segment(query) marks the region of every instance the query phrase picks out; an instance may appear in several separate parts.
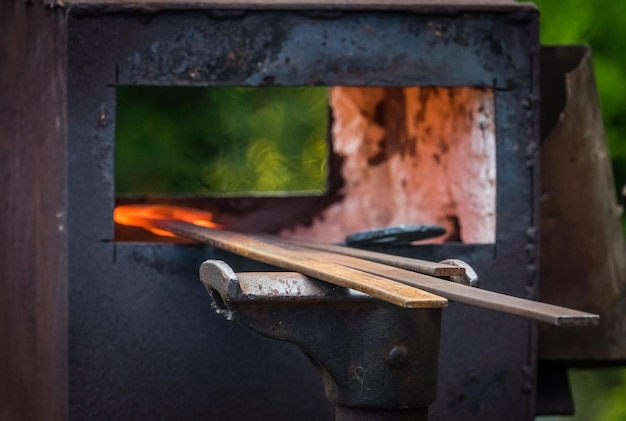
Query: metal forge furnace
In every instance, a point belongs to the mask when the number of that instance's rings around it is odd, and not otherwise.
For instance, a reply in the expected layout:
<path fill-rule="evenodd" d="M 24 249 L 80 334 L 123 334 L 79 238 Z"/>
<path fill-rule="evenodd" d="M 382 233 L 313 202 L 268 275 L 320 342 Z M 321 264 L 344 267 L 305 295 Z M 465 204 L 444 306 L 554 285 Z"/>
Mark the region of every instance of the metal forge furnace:
<path fill-rule="evenodd" d="M 314 367 L 296 347 L 260 338 L 215 314 L 198 279 L 198 268 L 205 259 L 223 259 L 238 271 L 270 269 L 258 263 L 204 246 L 122 241 L 113 234 L 116 87 L 123 85 L 194 86 L 336 86 L 333 102 L 338 138 L 372 148 L 362 168 L 356 155 L 340 152 L 342 171 L 352 165 L 357 178 L 329 181 L 330 194 L 320 198 L 269 200 L 245 219 L 225 211 L 233 202 L 198 199 L 166 201 L 187 204 L 208 204 L 229 223 L 263 227 L 290 235 L 337 240 L 336 221 L 365 221 L 365 229 L 384 220 L 390 224 L 419 222 L 410 211 L 427 203 L 407 193 L 392 211 L 388 199 L 361 187 L 381 176 L 371 169 L 385 162 L 391 188 L 402 188 L 437 175 L 437 163 L 456 154 L 451 170 L 477 157 L 488 164 L 470 175 L 457 174 L 455 184 L 430 183 L 430 188 L 459 191 L 449 213 L 434 217 L 457 233 L 442 244 L 375 247 L 379 251 L 437 261 L 453 257 L 465 260 L 481 275 L 481 288 L 535 300 L 538 287 L 538 229 L 539 73 L 538 14 L 534 6 L 502 0 L 480 1 L 303 2 L 66 0 L 46 2 L 46 7 L 31 3 L 3 2 L 0 20 L 16 44 L 5 43 L 11 65 L 3 86 L 15 99 L 3 137 L 9 159 L 2 168 L 8 204 L 3 210 L 3 243 L 9 246 L 1 273 L 8 287 L 0 300 L 4 317 L 2 335 L 9 340 L 1 352 L 0 419 L 330 419 L 334 415 Z M 535 322 L 453 303 L 442 313 L 437 399 L 430 409 L 430 419 L 494 420 L 530 420 L 537 410 L 537 335 Z M 338 216 L 328 210 L 348 202 L 348 190 L 368 199 Z M 467 191 L 463 180 L 485 183 L 484 197 Z M 433 111 L 446 123 L 439 126 L 420 123 Z M 414 161 L 392 161 L 406 152 Z M 439 111 L 428 108 L 429 101 L 445 106 Z M 469 144 L 455 138 L 457 132 L 466 134 Z M 356 116 L 362 118 L 360 127 L 349 126 Z M 342 148 L 333 138 L 335 152 Z"/>

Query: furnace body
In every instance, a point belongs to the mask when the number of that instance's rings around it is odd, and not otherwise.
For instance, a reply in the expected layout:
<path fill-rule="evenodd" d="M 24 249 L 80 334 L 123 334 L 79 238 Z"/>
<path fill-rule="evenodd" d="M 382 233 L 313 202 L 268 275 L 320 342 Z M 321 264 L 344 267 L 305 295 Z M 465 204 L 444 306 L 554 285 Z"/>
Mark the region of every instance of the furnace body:
<path fill-rule="evenodd" d="M 204 246 L 116 242 L 113 234 L 116 87 L 123 85 L 187 86 L 266 86 L 441 87 L 477 87 L 493 92 L 496 159 L 495 240 L 488 244 L 450 243 L 378 250 L 436 261 L 454 257 L 467 261 L 481 276 L 481 288 L 530 299 L 537 295 L 537 164 L 539 140 L 538 105 L 538 11 L 531 5 L 505 1 L 396 2 L 377 4 L 203 2 L 131 2 L 65 0 L 45 8 L 37 4 L 3 3 L 1 21 L 12 27 L 25 48 L 12 51 L 13 60 L 31 59 L 22 76 L 46 98 L 45 106 L 27 86 L 12 86 L 8 92 L 25 95 L 7 132 L 10 139 L 22 138 L 10 151 L 8 197 L 23 201 L 3 210 L 3 216 L 21 230 L 23 249 L 14 248 L 10 256 L 34 256 L 15 258 L 2 275 L 22 273 L 10 284 L 20 292 L 21 307 L 6 305 L 9 318 L 21 321 L 3 328 L 12 339 L 20 328 L 30 332 L 1 353 L 5 378 L 20 385 L 11 391 L 8 380 L 0 380 L 0 417 L 11 419 L 180 419 L 328 419 L 334 416 L 314 367 L 295 347 L 262 339 L 215 314 L 198 279 L 198 266 L 209 257 L 226 260 L 238 271 L 268 269 L 263 265 Z M 443 312 L 437 399 L 431 409 L 431 419 L 496 420 L 530 420 L 535 416 L 536 330 L 533 322 L 453 303 Z M 14 178 L 23 162 L 32 165 L 28 181 Z M 31 367 L 25 377 L 19 372 L 22 365 Z M 17 233 L 4 236 L 17 244 Z"/>

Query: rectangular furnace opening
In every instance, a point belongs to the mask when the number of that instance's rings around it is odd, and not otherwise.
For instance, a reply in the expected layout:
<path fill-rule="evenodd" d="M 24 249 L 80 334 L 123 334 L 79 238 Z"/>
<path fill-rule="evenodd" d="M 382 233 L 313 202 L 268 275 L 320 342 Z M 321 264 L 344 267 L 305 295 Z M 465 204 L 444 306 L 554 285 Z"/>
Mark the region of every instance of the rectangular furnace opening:
<path fill-rule="evenodd" d="M 123 86 L 117 89 L 115 174 L 117 204 L 148 203 L 193 206 L 211 211 L 216 222 L 236 230 L 269 232 L 324 242 L 342 242 L 347 235 L 366 230 L 406 224 L 430 224 L 444 226 L 446 234 L 430 242 L 495 243 L 496 209 L 496 148 L 493 91 L 485 88 L 459 87 L 212 87 L 202 88 Z M 116 226 L 116 241 L 144 241 L 146 237 Z"/>

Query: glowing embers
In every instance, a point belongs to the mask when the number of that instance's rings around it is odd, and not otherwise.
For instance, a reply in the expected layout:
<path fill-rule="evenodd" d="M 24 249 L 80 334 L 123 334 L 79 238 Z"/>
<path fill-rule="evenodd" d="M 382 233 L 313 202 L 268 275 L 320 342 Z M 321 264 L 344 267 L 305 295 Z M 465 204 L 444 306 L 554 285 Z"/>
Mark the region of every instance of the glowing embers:
<path fill-rule="evenodd" d="M 176 237 L 172 233 L 158 228 L 154 222 L 165 220 L 177 220 L 191 223 L 197 225 L 212 228 L 221 228 L 221 226 L 213 222 L 213 213 L 191 208 L 177 206 L 159 205 L 125 205 L 123 206 L 116 206 L 114 213 L 114 221 L 119 224 L 127 226 L 140 227 L 157 235 L 169 237 Z"/>
<path fill-rule="evenodd" d="M 117 89 L 116 144 L 115 166 L 117 195 L 219 195 L 242 196 L 283 194 L 288 191 L 297 194 L 319 194 L 326 190 L 328 146 L 328 88 L 272 87 L 255 88 L 247 87 L 209 87 L 205 88 L 122 86 Z"/>

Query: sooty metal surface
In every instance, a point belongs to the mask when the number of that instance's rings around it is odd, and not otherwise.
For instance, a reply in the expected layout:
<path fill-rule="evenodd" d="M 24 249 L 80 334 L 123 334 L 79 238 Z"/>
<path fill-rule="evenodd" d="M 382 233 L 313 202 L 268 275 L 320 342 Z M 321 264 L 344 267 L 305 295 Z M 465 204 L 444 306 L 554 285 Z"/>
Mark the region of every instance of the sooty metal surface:
<path fill-rule="evenodd" d="M 296 344 L 308 356 L 319 371 L 324 382 L 327 398 L 337 406 L 338 419 L 357 419 L 352 412 L 366 410 L 384 420 L 409 419 L 426 420 L 429 406 L 434 400 L 436 394 L 441 308 L 405 309 L 373 298 L 364 294 L 309 278 L 297 273 L 235 273 L 225 262 L 212 260 L 204 262 L 200 269 L 200 278 L 212 297 L 218 311 L 263 336 Z"/>
<path fill-rule="evenodd" d="M 482 274 L 481 288 L 528 298 L 536 297 L 535 196 L 537 133 L 537 12 L 521 7 L 500 12 L 472 12 L 431 16 L 417 13 L 353 11 L 329 15 L 273 10 L 255 10 L 244 13 L 166 12 L 146 16 L 141 14 L 68 15 L 67 168 L 69 375 L 69 411 L 71 419 L 109 420 L 162 419 L 327 419 L 333 416 L 317 374 L 294 348 L 253 337 L 213 314 L 197 276 L 197 267 L 207 258 L 222 258 L 238 271 L 263 268 L 205 247 L 113 243 L 115 87 L 121 84 L 179 85 L 236 85 L 485 86 L 494 89 L 497 148 L 497 225 L 496 244 L 393 248 L 392 252 L 437 261 L 455 256 L 465 261 Z M 495 419 L 528 420 L 534 416 L 534 325 L 526 321 L 452 303 L 443 315 L 438 399 L 431 408 L 431 419 L 475 420 Z"/>
<path fill-rule="evenodd" d="M 90 265 L 81 268 L 80 285 L 74 285 L 70 305 L 70 419 L 119 420 L 153 419 L 158 420 L 239 419 L 277 419 L 291 418 L 310 419 L 332 419 L 332 408 L 324 396 L 322 383 L 316 371 L 296 347 L 265 340 L 215 314 L 198 279 L 198 267 L 211 250 L 202 247 L 136 246 L 102 243 L 90 248 Z M 237 257 L 224 255 L 227 260 L 237 262 Z M 103 267 L 108 267 L 106 275 L 101 272 Z M 295 400 L 294 395 L 308 398 Z"/>

